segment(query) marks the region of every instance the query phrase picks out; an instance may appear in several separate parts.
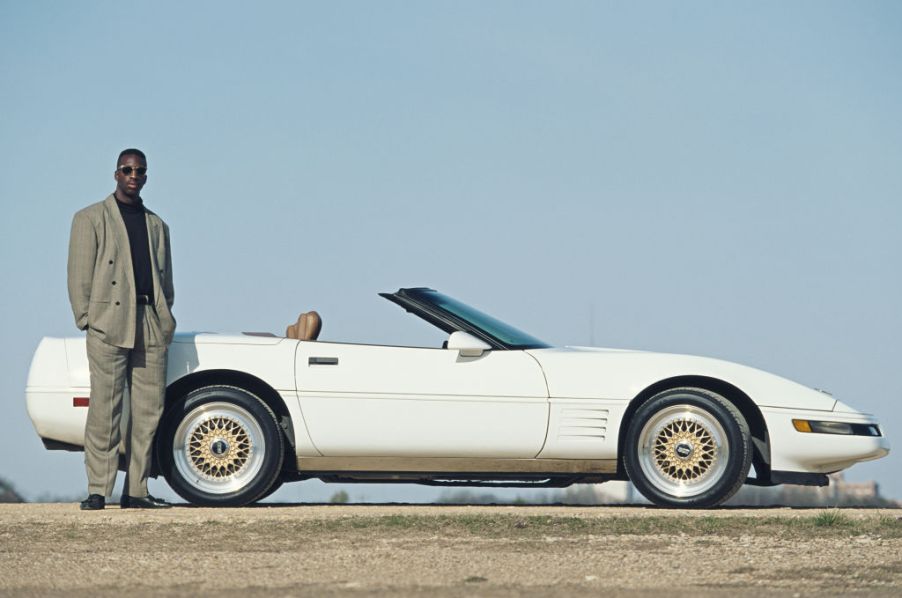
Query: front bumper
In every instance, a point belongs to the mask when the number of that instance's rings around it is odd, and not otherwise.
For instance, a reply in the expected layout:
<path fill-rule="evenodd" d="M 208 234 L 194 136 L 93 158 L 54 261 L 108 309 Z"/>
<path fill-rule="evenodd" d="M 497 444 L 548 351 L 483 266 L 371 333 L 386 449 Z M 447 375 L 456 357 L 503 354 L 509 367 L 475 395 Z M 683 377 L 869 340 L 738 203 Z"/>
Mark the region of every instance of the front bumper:
<path fill-rule="evenodd" d="M 842 470 L 860 462 L 881 458 L 890 452 L 890 444 L 885 435 L 877 436 L 807 433 L 797 431 L 793 424 L 793 419 L 848 423 L 880 426 L 871 415 L 848 411 L 806 411 L 766 407 L 761 409 L 770 436 L 771 469 L 776 471 L 816 473 L 830 473 Z"/>

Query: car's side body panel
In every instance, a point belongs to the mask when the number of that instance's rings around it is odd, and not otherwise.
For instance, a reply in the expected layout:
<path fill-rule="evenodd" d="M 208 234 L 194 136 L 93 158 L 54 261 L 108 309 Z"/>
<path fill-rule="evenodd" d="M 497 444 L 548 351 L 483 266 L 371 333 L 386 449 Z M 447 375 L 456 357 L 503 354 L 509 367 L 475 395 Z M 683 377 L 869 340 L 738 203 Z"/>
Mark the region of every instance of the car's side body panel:
<path fill-rule="evenodd" d="M 767 406 L 813 410 L 831 411 L 836 402 L 832 397 L 781 377 L 749 367 L 721 360 L 685 355 L 577 347 L 529 350 L 541 365 L 546 377 L 551 397 L 597 399 L 628 401 L 659 381 L 682 376 L 703 376 L 725 381 L 742 390 L 760 407 Z"/>
<path fill-rule="evenodd" d="M 625 410 L 629 402 L 619 400 L 574 399 L 553 397 L 549 399 L 550 414 L 548 430 L 545 446 L 538 457 L 549 459 L 616 459 L 620 425 Z"/>
<path fill-rule="evenodd" d="M 534 359 L 522 351 L 489 351 L 478 357 L 461 357 L 456 350 L 362 345 L 318 342 L 300 342 L 296 359 L 297 385 L 304 416 L 314 444 L 324 456 L 439 457 L 534 458 L 542 448 L 548 423 L 547 387 L 540 367 Z"/>
<path fill-rule="evenodd" d="M 248 373 L 258 378 L 277 391 L 295 392 L 293 369 L 297 341 L 284 338 L 241 335 L 209 334 L 179 334 L 169 348 L 168 384 L 189 374 L 207 370 L 222 369 Z"/>

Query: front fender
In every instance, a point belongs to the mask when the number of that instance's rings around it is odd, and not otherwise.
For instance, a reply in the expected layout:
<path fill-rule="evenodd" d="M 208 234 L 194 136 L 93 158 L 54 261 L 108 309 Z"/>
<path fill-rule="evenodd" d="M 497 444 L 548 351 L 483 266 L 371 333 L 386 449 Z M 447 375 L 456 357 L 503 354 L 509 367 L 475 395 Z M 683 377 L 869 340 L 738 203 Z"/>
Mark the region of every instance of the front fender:
<path fill-rule="evenodd" d="M 663 380 L 687 376 L 696 376 L 716 379 L 728 383 L 744 392 L 759 407 L 791 408 L 812 411 L 832 411 L 837 401 L 828 395 L 779 376 L 750 367 L 716 359 L 684 355 L 601 349 L 567 347 L 563 348 L 537 349 L 528 351 L 540 364 L 546 377 L 550 398 L 576 398 L 630 401 L 644 390 Z"/>

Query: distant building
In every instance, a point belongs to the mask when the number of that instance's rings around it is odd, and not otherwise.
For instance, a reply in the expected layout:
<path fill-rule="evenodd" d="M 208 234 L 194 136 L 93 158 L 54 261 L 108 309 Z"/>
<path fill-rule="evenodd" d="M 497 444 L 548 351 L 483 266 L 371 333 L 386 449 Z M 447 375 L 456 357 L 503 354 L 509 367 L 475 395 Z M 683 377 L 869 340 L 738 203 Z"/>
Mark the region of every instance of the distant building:
<path fill-rule="evenodd" d="M 632 504 L 641 502 L 647 504 L 644 498 L 640 496 L 631 483 L 622 481 L 612 481 L 599 484 L 576 484 L 554 494 L 550 502 L 568 504 L 593 505 L 611 505 Z"/>
<path fill-rule="evenodd" d="M 845 481 L 842 473 L 838 473 L 830 475 L 830 486 L 827 488 L 833 489 L 833 498 L 846 498 L 856 500 L 871 500 L 880 498 L 878 485 L 876 481 L 856 482 L 849 482 Z"/>
<path fill-rule="evenodd" d="M 841 472 L 829 476 L 830 484 L 824 487 L 785 485 L 770 487 L 745 486 L 725 504 L 733 506 L 880 506 L 888 507 L 901 506 L 898 502 L 880 496 L 877 481 L 858 482 L 847 482 Z M 592 485 L 574 485 L 563 492 L 558 498 L 560 502 L 575 504 L 650 504 L 629 482 L 614 481 Z"/>
<path fill-rule="evenodd" d="M 751 506 L 778 505 L 787 506 L 898 506 L 896 502 L 880 496 L 879 487 L 876 481 L 858 482 L 847 482 L 842 473 L 828 475 L 830 484 L 824 487 L 785 485 L 773 487 L 764 487 L 744 486 L 727 504 L 738 506 L 744 505 Z"/>
<path fill-rule="evenodd" d="M 0 477 L 0 503 L 20 503 L 25 501 L 14 489 L 11 484 Z"/>
<path fill-rule="evenodd" d="M 781 506 L 790 507 L 880 507 L 897 508 L 902 507 L 902 502 L 881 497 L 877 481 L 857 482 L 847 482 L 841 473 L 829 475 L 830 484 L 824 487 L 785 485 L 771 487 L 745 486 L 724 504 L 735 507 Z M 508 495 L 497 496 L 490 491 L 463 489 L 443 492 L 434 502 L 445 504 L 550 504 L 585 505 L 647 505 L 652 504 L 640 494 L 632 483 L 624 481 L 610 481 L 599 484 L 575 484 L 559 490 L 541 490 L 512 498 Z"/>

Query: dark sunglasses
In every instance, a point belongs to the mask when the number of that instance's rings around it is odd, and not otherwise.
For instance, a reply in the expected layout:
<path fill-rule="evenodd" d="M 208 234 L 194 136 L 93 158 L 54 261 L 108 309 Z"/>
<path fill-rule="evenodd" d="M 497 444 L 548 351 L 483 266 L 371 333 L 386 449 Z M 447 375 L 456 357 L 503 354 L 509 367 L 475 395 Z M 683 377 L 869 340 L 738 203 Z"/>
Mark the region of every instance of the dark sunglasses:
<path fill-rule="evenodd" d="M 138 167 L 134 168 L 131 166 L 120 166 L 116 169 L 120 171 L 126 176 L 130 176 L 134 172 L 138 176 L 145 176 L 147 172 L 147 167 Z"/>

